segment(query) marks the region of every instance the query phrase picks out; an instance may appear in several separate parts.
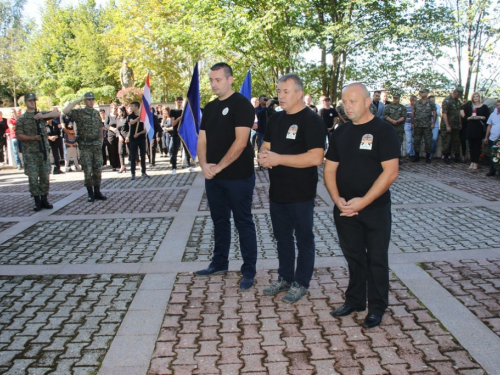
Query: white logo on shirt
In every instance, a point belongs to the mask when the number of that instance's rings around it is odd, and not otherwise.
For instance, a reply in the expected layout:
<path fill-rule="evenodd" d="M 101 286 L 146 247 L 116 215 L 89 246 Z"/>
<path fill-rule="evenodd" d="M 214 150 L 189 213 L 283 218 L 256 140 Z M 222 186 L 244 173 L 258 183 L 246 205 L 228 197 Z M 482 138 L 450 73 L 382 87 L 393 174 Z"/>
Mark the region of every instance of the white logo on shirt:
<path fill-rule="evenodd" d="M 228 111 L 229 113 L 229 108 L 227 107 L 223 109 L 222 113 L 224 116 L 227 115 Z"/>
<path fill-rule="evenodd" d="M 373 140 L 373 135 L 369 134 L 365 134 L 362 138 L 361 143 L 359 148 L 365 150 L 372 150 Z"/>
<path fill-rule="evenodd" d="M 297 129 L 298 131 L 298 126 L 294 124 L 290 126 L 288 131 L 287 134 L 286 138 L 289 139 L 296 139 Z"/>
<path fill-rule="evenodd" d="M 333 113 L 330 113 L 331 118 L 333 115 Z"/>

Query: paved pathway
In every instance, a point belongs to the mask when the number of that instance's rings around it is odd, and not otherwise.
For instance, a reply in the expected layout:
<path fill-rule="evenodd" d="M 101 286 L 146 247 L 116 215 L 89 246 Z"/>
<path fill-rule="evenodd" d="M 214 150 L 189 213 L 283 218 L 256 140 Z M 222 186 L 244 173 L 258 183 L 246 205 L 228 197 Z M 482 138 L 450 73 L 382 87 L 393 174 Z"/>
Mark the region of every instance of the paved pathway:
<path fill-rule="evenodd" d="M 235 230 L 231 252 L 230 272 L 226 276 L 196 277 L 191 271 L 206 267 L 213 243 L 212 228 L 201 174 L 181 171 L 172 177 L 163 157 L 149 172 L 151 179 L 129 180 L 129 176 L 104 170 L 102 190 L 109 198 L 104 202 L 87 203 L 80 171 L 51 176 L 50 199 L 55 209 L 32 212 L 26 176 L 16 170 L 0 171 L 0 374 L 100 374 L 104 375 L 213 374 L 500 374 L 500 245 L 497 228 L 500 221 L 500 181 L 483 176 L 486 171 L 472 173 L 462 164 L 405 164 L 393 189 L 393 230 L 390 251 L 391 275 L 390 306 L 379 328 L 361 329 L 365 312 L 337 319 L 328 314 L 342 303 L 348 276 L 332 220 L 332 205 L 321 176 L 315 210 L 316 270 L 307 296 L 294 305 L 282 303 L 281 296 L 263 296 L 262 289 L 277 276 L 277 255 L 271 227 L 267 191 L 269 181 L 265 172 L 258 172 L 253 209 L 259 244 L 258 270 L 255 289 L 239 292 L 241 256 Z"/>

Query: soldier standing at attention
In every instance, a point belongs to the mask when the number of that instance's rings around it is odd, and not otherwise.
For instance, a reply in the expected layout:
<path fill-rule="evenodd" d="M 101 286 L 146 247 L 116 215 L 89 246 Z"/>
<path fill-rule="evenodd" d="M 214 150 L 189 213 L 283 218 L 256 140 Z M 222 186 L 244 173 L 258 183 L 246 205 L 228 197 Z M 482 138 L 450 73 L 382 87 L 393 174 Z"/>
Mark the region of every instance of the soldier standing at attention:
<path fill-rule="evenodd" d="M 460 114 L 462 103 L 459 98 L 463 95 L 463 88 L 459 86 L 446 98 L 445 98 L 442 104 L 442 118 L 440 128 L 443 139 L 443 149 L 444 161 L 447 165 L 451 163 L 451 153 L 452 149 L 455 156 L 455 162 L 462 162 L 460 155 L 460 141 L 459 132 L 462 127 L 461 122 L 461 114 Z"/>
<path fill-rule="evenodd" d="M 76 122 L 77 135 L 77 139 L 80 150 L 80 158 L 79 162 L 84 172 L 84 183 L 87 189 L 88 195 L 87 202 L 94 202 L 94 199 L 105 200 L 108 198 L 100 193 L 100 189 L 103 159 L 102 152 L 102 145 L 103 127 L 99 113 L 94 107 L 95 98 L 93 92 L 86 92 L 84 97 L 69 103 L 62 111 Z M 84 100 L 85 107 L 81 109 L 73 109 L 74 106 Z"/>
<path fill-rule="evenodd" d="M 55 118 L 60 116 L 59 111 L 45 112 L 36 112 L 36 95 L 32 93 L 25 95 L 25 101 L 27 108 L 26 112 L 17 119 L 16 128 L 16 132 L 17 138 L 23 143 L 23 155 L 24 171 L 29 179 L 29 190 L 34 199 L 35 203 L 33 207 L 34 211 L 38 211 L 42 208 L 52 209 L 54 207 L 47 201 L 47 196 L 49 189 L 49 176 L 50 170 L 49 147 L 45 124 L 40 124 L 38 120 Z"/>
<path fill-rule="evenodd" d="M 430 164 L 431 160 L 430 156 L 431 150 L 432 129 L 434 128 L 437 116 L 437 112 L 435 104 L 428 100 L 429 89 L 422 89 L 420 92 L 421 99 L 417 100 L 413 106 L 412 117 L 412 129 L 414 129 L 413 142 L 415 154 L 413 162 L 420 162 L 420 148 L 422 136 L 424 137 L 426 157 L 426 162 Z"/>
<path fill-rule="evenodd" d="M 388 102 L 384 108 L 383 119 L 392 124 L 397 133 L 400 147 L 400 150 L 403 144 L 405 132 L 404 125 L 407 113 L 405 105 L 400 104 L 400 94 L 396 92 L 392 94 L 393 102 Z M 399 162 L 400 166 L 402 163 L 402 157 L 400 154 Z"/>

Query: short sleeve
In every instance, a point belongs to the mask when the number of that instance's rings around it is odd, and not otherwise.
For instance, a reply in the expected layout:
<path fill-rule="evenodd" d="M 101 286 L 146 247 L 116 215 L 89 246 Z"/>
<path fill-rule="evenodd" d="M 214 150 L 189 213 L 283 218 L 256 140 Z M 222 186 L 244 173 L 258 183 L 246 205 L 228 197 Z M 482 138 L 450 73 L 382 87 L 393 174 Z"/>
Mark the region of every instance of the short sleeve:
<path fill-rule="evenodd" d="M 388 116 L 389 108 L 390 107 L 386 106 L 384 108 L 383 115 L 383 119 Z"/>
<path fill-rule="evenodd" d="M 488 120 L 487 121 L 487 125 L 492 125 L 493 123 L 493 117 L 495 114 L 495 109 L 489 116 Z"/>
<path fill-rule="evenodd" d="M 442 114 L 448 114 L 449 99 L 445 99 L 442 104 Z"/>
<path fill-rule="evenodd" d="M 335 140 L 336 137 L 334 136 L 329 144 L 329 147 L 325 156 L 325 158 L 329 160 L 334 162 L 338 162 L 340 161 L 338 155 L 338 153 Z"/>
<path fill-rule="evenodd" d="M 324 122 L 319 116 L 320 115 L 315 115 L 312 120 L 307 126 L 307 131 L 304 132 L 305 144 L 307 150 L 318 148 L 324 148 L 325 142 L 326 131 L 325 127 Z"/>
<path fill-rule="evenodd" d="M 264 136 L 264 141 L 270 143 L 271 141 L 272 136 L 271 135 L 272 129 L 275 125 L 275 124 L 278 120 L 278 113 L 274 113 L 268 120 L 265 133 Z"/>
<path fill-rule="evenodd" d="M 436 107 L 435 103 L 433 103 L 431 102 L 432 111 L 437 111 L 437 107 Z"/>
<path fill-rule="evenodd" d="M 235 111 L 234 118 L 235 122 L 235 127 L 245 127 L 252 128 L 254 124 L 255 114 L 255 109 L 252 105 L 247 99 L 243 97 L 243 98 L 239 100 L 236 104 L 238 109 Z"/>
<path fill-rule="evenodd" d="M 382 137 L 381 143 L 379 146 L 379 151 L 380 161 L 382 162 L 398 158 L 400 157 L 400 146 L 397 134 L 394 128 L 388 126 L 384 128 L 385 132 L 385 136 Z"/>

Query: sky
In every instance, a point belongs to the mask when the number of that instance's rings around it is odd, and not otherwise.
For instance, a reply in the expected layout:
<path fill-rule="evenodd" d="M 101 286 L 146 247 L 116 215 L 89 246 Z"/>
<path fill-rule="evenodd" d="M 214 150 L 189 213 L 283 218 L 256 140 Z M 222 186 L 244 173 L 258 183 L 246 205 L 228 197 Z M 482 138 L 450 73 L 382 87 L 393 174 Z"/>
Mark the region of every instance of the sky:
<path fill-rule="evenodd" d="M 40 21 L 40 11 L 42 7 L 46 0 L 27 0 L 24 10 L 23 14 L 29 17 L 34 19 L 39 25 Z M 80 2 L 77 0 L 62 0 L 60 4 L 64 5 L 72 4 L 76 5 Z M 99 6 L 107 3 L 107 0 L 96 0 L 96 4 Z"/>

